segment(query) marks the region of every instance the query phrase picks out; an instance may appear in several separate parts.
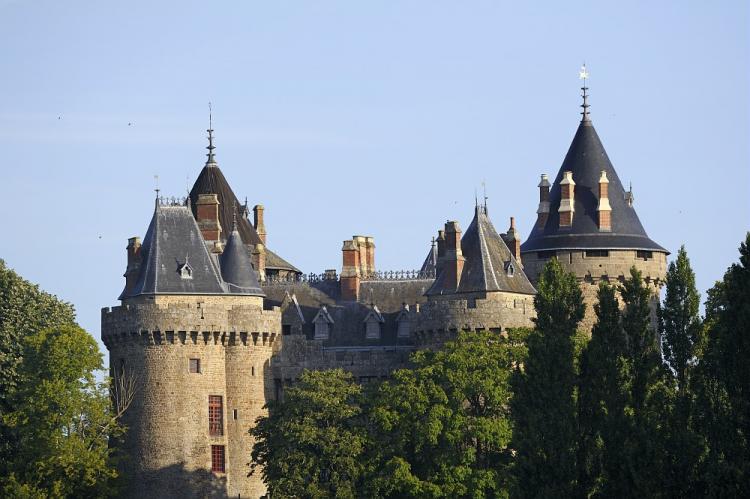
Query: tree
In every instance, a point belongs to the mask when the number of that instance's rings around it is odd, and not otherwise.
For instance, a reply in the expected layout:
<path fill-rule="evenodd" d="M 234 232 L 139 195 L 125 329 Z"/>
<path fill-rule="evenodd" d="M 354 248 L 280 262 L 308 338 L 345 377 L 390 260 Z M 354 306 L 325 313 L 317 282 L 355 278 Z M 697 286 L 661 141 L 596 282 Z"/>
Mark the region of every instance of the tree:
<path fill-rule="evenodd" d="M 659 321 L 664 357 L 667 362 L 676 375 L 679 391 L 684 393 L 687 389 L 689 363 L 695 358 L 695 347 L 702 332 L 702 325 L 699 313 L 699 304 L 700 298 L 695 285 L 695 276 L 690 265 L 684 245 L 679 250 L 676 260 L 670 263 L 666 278 L 666 293 L 663 306 L 659 310 Z"/>
<path fill-rule="evenodd" d="M 14 431 L 4 423 L 5 416 L 16 407 L 17 391 L 21 379 L 20 367 L 23 357 L 23 340 L 44 328 L 75 324 L 75 314 L 72 306 L 41 290 L 36 286 L 23 279 L 15 272 L 10 269 L 0 259 L 0 476 L 7 476 L 9 470 L 5 467 L 18 450 L 18 442 Z"/>
<path fill-rule="evenodd" d="M 696 427 L 708 448 L 701 464 L 701 492 L 710 497 L 738 497 L 750 495 L 750 364 L 750 333 L 748 329 L 750 322 L 750 232 L 740 247 L 740 262 L 732 265 L 726 272 L 722 281 L 717 283 L 708 293 L 705 324 L 706 332 L 705 343 L 701 346 L 695 381 L 696 402 L 694 412 Z"/>
<path fill-rule="evenodd" d="M 112 463 L 109 439 L 120 434 L 122 430 L 111 410 L 108 384 L 96 382 L 95 373 L 102 370 L 102 358 L 95 340 L 78 326 L 61 326 L 47 329 L 23 338 L 24 359 L 19 368 L 20 380 L 16 395 L 19 401 L 13 410 L 4 416 L 4 422 L 15 431 L 20 445 L 9 463 L 10 472 L 4 483 L 4 493 L 11 495 L 26 495 L 32 497 L 106 497 L 115 493 L 114 480 L 117 475 Z"/>
<path fill-rule="evenodd" d="M 304 371 L 297 385 L 286 389 L 283 400 L 268 403 L 269 414 L 259 418 L 251 433 L 256 441 L 252 451 L 252 472 L 257 472 L 259 467 L 272 497 L 291 497 L 312 498 L 335 497 L 350 498 L 357 497 L 356 490 L 363 473 L 363 454 L 365 446 L 365 434 L 361 421 L 361 387 L 354 382 L 351 374 L 339 369 L 326 371 Z"/>
<path fill-rule="evenodd" d="M 665 477 L 665 487 L 672 496 L 694 495 L 697 491 L 693 490 L 696 467 L 704 449 L 694 429 L 691 415 L 694 396 L 691 387 L 691 378 L 695 369 L 696 351 L 701 342 L 703 327 L 699 314 L 699 296 L 695 284 L 695 276 L 691 268 L 684 245 L 679 250 L 676 260 L 670 263 L 666 278 L 666 292 L 663 305 L 659 309 L 659 324 L 664 360 L 674 374 L 676 383 L 676 391 L 667 433 L 667 455 L 669 463 Z"/>
<path fill-rule="evenodd" d="M 657 334 L 651 325 L 651 302 L 653 298 L 652 293 L 645 285 L 641 274 L 634 266 L 621 288 L 621 294 L 624 305 L 622 317 L 622 325 L 627 341 L 627 354 L 632 374 L 629 384 L 630 391 L 629 398 L 632 405 L 633 423 L 628 465 L 635 477 L 631 494 L 653 497 L 657 497 L 663 492 L 664 486 L 663 480 L 666 469 L 666 435 L 671 409 L 674 403 L 674 387 L 662 363 L 657 338 Z"/>
<path fill-rule="evenodd" d="M 366 495 L 384 497 L 507 497 L 511 486 L 510 468 L 513 458 L 510 446 L 512 427 L 509 405 L 512 395 L 510 380 L 514 366 L 524 361 L 524 340 L 528 330 L 510 330 L 502 335 L 495 332 L 463 332 L 438 351 L 419 351 L 412 356 L 414 368 L 395 371 L 392 379 L 383 383 L 377 392 L 370 411 L 372 442 L 377 443 L 371 453 L 373 475 L 369 481 Z"/>
<path fill-rule="evenodd" d="M 598 302 L 594 307 L 597 318 L 592 330 L 592 336 L 582 355 L 578 404 L 579 410 L 580 445 L 579 458 L 579 485 L 582 496 L 626 497 L 633 486 L 634 479 L 629 467 L 624 465 L 628 460 L 629 437 L 632 432 L 632 414 L 630 410 L 630 388 L 631 371 L 627 356 L 627 344 L 625 335 L 620 323 L 621 316 L 615 288 L 605 283 L 601 283 L 598 292 Z"/>
<path fill-rule="evenodd" d="M 544 268 L 540 276 L 535 304 L 537 314 L 534 331 L 528 337 L 528 356 L 523 369 L 517 369 L 514 385 L 515 394 L 512 404 L 515 427 L 513 445 L 517 451 L 515 470 L 518 481 L 517 494 L 526 497 L 557 497 L 574 495 L 576 486 L 577 423 L 575 391 L 577 376 L 574 357 L 576 328 L 586 312 L 582 294 L 574 275 L 565 271 L 556 259 L 551 259 Z"/>

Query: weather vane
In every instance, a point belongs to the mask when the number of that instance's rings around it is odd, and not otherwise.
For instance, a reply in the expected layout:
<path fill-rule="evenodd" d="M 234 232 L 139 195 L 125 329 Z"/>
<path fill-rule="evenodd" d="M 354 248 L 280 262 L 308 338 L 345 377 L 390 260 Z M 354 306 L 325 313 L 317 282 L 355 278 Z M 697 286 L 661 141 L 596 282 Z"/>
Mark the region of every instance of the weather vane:
<path fill-rule="evenodd" d="M 579 72 L 579 79 L 586 80 L 589 76 L 585 63 L 582 66 L 580 71 Z M 585 85 L 585 80 L 584 83 Z"/>

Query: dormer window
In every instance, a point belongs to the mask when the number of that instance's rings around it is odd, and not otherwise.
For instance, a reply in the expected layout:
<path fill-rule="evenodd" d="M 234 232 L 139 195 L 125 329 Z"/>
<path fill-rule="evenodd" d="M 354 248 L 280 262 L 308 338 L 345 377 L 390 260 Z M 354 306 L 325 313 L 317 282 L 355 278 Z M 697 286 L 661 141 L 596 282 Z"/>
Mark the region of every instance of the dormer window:
<path fill-rule="evenodd" d="M 326 307 L 322 306 L 313 320 L 314 328 L 314 340 L 327 340 L 330 335 L 330 331 L 333 320 Z"/>
<path fill-rule="evenodd" d="M 381 338 L 381 326 L 384 322 L 382 315 L 376 306 L 372 305 L 370 310 L 364 319 L 365 327 L 365 338 L 377 340 Z"/>
<path fill-rule="evenodd" d="M 178 269 L 178 273 L 179 273 L 181 278 L 184 279 L 192 279 L 193 270 L 189 263 L 185 262 L 184 264 L 179 265 Z"/>
<path fill-rule="evenodd" d="M 506 262 L 505 267 L 506 275 L 512 278 L 515 274 L 515 268 L 512 262 Z"/>
<path fill-rule="evenodd" d="M 397 317 L 397 338 L 409 338 L 411 334 L 411 323 L 410 310 L 408 305 L 404 303 L 401 311 Z"/>

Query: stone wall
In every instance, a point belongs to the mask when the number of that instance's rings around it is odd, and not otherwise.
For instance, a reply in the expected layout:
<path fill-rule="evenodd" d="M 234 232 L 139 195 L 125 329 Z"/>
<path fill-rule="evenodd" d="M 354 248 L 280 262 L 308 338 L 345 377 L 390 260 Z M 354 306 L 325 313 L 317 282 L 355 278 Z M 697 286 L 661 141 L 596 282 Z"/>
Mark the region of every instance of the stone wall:
<path fill-rule="evenodd" d="M 453 294 L 442 297 L 431 297 L 429 301 L 420 308 L 414 335 L 418 347 L 436 347 L 454 336 L 459 331 L 490 330 L 500 332 L 508 328 L 525 327 L 533 327 L 532 318 L 536 316 L 533 301 L 534 295 L 500 292 L 464 296 Z"/>
<path fill-rule="evenodd" d="M 575 273 L 581 287 L 586 305 L 586 315 L 580 326 L 582 330 L 590 332 L 595 320 L 595 315 L 593 306 L 597 301 L 596 297 L 599 283 L 603 281 L 613 283 L 622 282 L 630 276 L 630 270 L 634 265 L 642 274 L 645 282 L 652 292 L 652 323 L 656 327 L 656 306 L 658 302 L 660 290 L 664 283 L 667 267 L 667 254 L 653 251 L 650 259 L 638 258 L 636 250 L 608 250 L 608 256 L 595 257 L 587 256 L 585 250 L 556 250 L 555 255 L 566 270 Z M 545 258 L 539 258 L 539 252 L 528 252 L 523 254 L 524 271 L 535 286 L 539 276 L 545 264 L 549 261 L 549 257 Z"/>
<path fill-rule="evenodd" d="M 248 433 L 256 418 L 264 413 L 263 407 L 270 394 L 267 389 L 273 385 L 270 367 L 271 355 L 280 348 L 280 310 L 262 310 L 262 299 L 255 297 L 196 297 L 182 296 L 133 301 L 122 306 L 102 310 L 102 339 L 110 351 L 110 364 L 113 375 L 136 376 L 137 390 L 132 404 L 122 418 L 128 429 L 121 446 L 129 458 L 123 465 L 124 474 L 129 480 L 123 493 L 127 497 L 261 497 L 266 491 L 258 473 L 248 478 L 252 441 Z M 223 416 L 221 436 L 210 436 L 208 420 L 208 399 L 210 395 L 222 396 Z M 211 445 L 225 446 L 225 473 L 211 473 Z M 200 359 L 200 373 L 190 373 L 190 359 Z"/>

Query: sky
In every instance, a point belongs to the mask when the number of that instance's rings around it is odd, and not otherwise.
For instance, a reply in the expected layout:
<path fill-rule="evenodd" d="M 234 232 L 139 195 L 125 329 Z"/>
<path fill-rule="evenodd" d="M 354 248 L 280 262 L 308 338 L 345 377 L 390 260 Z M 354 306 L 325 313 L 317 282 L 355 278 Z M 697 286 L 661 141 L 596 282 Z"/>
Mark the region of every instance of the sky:
<path fill-rule="evenodd" d="M 592 121 L 623 183 L 632 182 L 637 213 L 651 238 L 674 253 L 685 244 L 702 294 L 738 259 L 738 247 L 750 225 L 750 3 L 745 1 L 549 2 L 454 1 L 154 2 L 0 0 L 0 134 L 1 258 L 25 278 L 75 305 L 81 325 L 99 339 L 101 307 L 114 306 L 124 283 L 127 238 L 145 234 L 152 212 L 156 174 L 162 194 L 183 197 L 205 162 L 208 101 L 212 102 L 217 161 L 239 197 L 265 205 L 269 247 L 307 273 L 341 266 L 341 243 L 355 234 L 374 235 L 379 270 L 418 269 L 429 248 L 430 239 L 448 218 L 468 227 L 476 195 L 485 184 L 490 214 L 498 230 L 505 230 L 512 215 L 524 237 L 536 219 L 539 174 L 556 175 L 577 127 L 581 102 L 578 72 L 583 61 L 588 66 Z"/>

